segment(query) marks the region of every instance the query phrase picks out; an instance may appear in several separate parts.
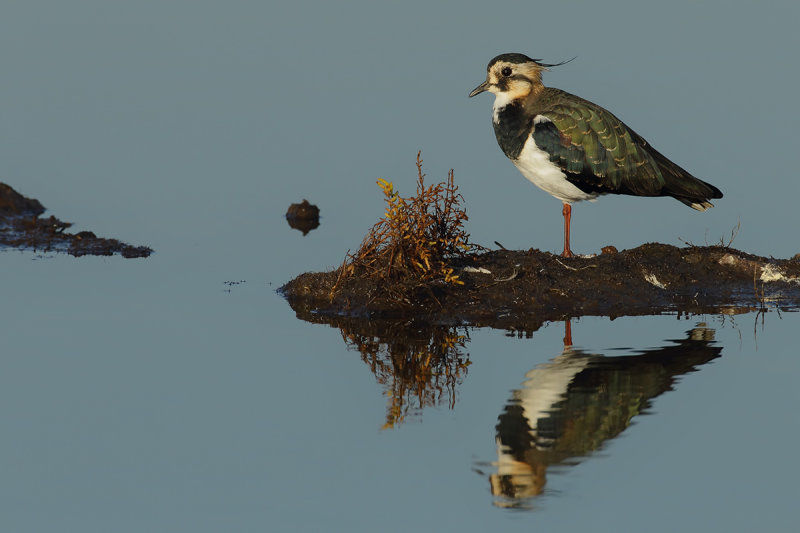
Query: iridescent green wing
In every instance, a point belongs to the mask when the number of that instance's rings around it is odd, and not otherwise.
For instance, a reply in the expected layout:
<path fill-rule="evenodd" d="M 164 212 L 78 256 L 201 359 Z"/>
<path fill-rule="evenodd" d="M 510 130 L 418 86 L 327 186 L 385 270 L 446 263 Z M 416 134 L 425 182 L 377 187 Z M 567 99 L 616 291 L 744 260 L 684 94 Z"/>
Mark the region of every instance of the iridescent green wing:
<path fill-rule="evenodd" d="M 611 113 L 590 102 L 569 95 L 537 113 L 533 138 L 537 146 L 549 154 L 550 160 L 560 166 L 567 174 L 567 178 L 582 188 L 605 192 L 619 192 L 646 196 L 657 195 L 664 185 L 664 179 L 656 162 L 645 148 L 646 143 Z"/>

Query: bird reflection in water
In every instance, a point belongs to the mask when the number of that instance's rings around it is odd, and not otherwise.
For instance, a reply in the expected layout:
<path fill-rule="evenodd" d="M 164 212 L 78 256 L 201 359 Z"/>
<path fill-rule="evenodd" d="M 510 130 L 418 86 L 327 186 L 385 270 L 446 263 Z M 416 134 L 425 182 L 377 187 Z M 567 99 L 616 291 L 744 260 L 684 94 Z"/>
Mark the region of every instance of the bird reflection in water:
<path fill-rule="evenodd" d="M 689 331 L 685 339 L 671 341 L 664 347 L 645 350 L 628 356 L 607 356 L 589 353 L 572 346 L 571 325 L 567 321 L 563 352 L 549 362 L 537 366 L 528 372 L 522 388 L 515 390 L 500 416 L 496 428 L 497 454 L 496 472 L 488 475 L 496 505 L 503 507 L 526 507 L 545 489 L 547 469 L 552 466 L 576 464 L 580 458 L 602 447 L 605 442 L 616 437 L 629 426 L 633 417 L 644 412 L 649 406 L 652 399 L 671 389 L 679 376 L 690 372 L 720 355 L 721 348 L 713 345 L 714 331 L 701 323 Z"/>

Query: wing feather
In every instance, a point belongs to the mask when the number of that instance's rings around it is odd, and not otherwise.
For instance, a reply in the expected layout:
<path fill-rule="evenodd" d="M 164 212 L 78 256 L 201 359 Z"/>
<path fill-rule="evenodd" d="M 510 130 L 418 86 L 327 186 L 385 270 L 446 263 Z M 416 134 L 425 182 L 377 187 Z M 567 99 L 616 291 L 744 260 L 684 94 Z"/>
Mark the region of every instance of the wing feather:
<path fill-rule="evenodd" d="M 540 112 L 539 116 L 547 119 L 537 121 L 533 134 L 537 146 L 548 153 L 551 160 L 568 173 L 568 179 L 589 189 L 601 192 L 615 192 L 645 195 L 658 195 L 664 185 L 664 179 L 656 162 L 643 146 L 638 145 L 630 129 L 611 113 L 589 102 L 581 101 L 576 103 L 558 103 Z"/>
<path fill-rule="evenodd" d="M 631 194 L 641 196 L 671 196 L 696 209 L 703 210 L 711 206 L 709 199 L 722 198 L 722 192 L 712 185 L 696 178 L 653 148 L 650 144 L 610 112 L 591 102 L 557 89 L 548 88 L 535 111 L 533 140 L 540 149 L 548 153 L 550 161 L 556 163 L 565 173 L 568 180 L 586 192 Z"/>

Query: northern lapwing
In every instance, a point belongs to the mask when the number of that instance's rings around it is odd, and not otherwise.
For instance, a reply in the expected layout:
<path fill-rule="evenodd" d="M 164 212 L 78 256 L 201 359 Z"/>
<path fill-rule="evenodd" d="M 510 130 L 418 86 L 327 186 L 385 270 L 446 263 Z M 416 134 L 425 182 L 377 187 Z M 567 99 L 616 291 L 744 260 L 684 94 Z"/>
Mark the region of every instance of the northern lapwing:
<path fill-rule="evenodd" d="M 709 200 L 722 197 L 722 192 L 712 185 L 696 178 L 653 148 L 650 144 L 610 112 L 596 104 L 561 90 L 544 86 L 541 79 L 543 70 L 563 64 L 547 64 L 518 53 L 498 55 L 488 63 L 486 80 L 470 93 L 470 97 L 486 91 L 494 93 L 493 124 L 498 144 L 504 153 L 529 181 L 563 202 L 564 230 L 564 257 L 571 257 L 570 240 L 571 203 L 593 199 L 605 194 L 622 194 L 638 196 L 670 196 L 697 210 L 704 211 L 713 206 Z"/>

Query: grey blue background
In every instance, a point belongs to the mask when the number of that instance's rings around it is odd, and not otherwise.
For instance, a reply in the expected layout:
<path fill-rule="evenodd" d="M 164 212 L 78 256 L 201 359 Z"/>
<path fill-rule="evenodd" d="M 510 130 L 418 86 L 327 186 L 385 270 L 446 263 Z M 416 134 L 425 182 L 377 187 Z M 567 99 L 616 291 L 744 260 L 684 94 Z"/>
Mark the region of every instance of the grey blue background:
<path fill-rule="evenodd" d="M 416 152 L 422 150 L 429 181 L 442 179 L 452 167 L 470 217 L 467 229 L 479 244 L 558 251 L 561 241 L 560 203 L 526 182 L 497 148 L 491 126 L 491 96 L 468 98 L 492 56 L 512 50 L 553 62 L 578 57 L 546 74 L 544 81 L 604 105 L 675 161 L 726 193 L 713 210 L 700 214 L 673 200 L 606 197 L 573 210 L 573 250 L 588 253 L 610 243 L 623 250 L 647 242 L 715 244 L 741 222 L 734 246 L 753 253 L 786 258 L 798 253 L 797 170 L 798 3 L 794 2 L 407 2 L 1 1 L 0 13 L 0 180 L 39 200 L 56 216 L 86 230 L 157 250 L 151 259 L 81 258 L 10 250 L 0 254 L 3 342 L 0 377 L 0 528 L 9 531 L 224 531 L 595 530 L 789 531 L 796 519 L 796 401 L 795 313 L 728 317 L 584 319 L 575 325 L 575 343 L 595 352 L 663 345 L 703 319 L 716 329 L 724 356 L 686 379 L 601 454 L 552 477 L 534 512 L 515 513 L 492 507 L 487 481 L 472 469 L 495 458 L 494 426 L 505 401 L 532 367 L 561 353 L 561 325 L 551 325 L 529 339 L 513 339 L 496 330 L 475 330 L 467 347 L 473 362 L 454 409 L 431 408 L 395 430 L 380 431 L 386 403 L 381 386 L 335 329 L 300 322 L 274 290 L 300 272 L 334 268 L 384 212 L 376 178 L 391 180 L 403 195 L 413 193 Z M 285 208 L 304 197 L 321 207 L 323 224 L 305 238 L 285 225 Z"/>

